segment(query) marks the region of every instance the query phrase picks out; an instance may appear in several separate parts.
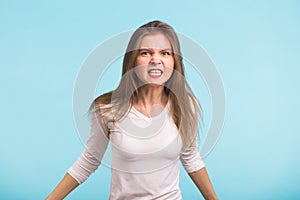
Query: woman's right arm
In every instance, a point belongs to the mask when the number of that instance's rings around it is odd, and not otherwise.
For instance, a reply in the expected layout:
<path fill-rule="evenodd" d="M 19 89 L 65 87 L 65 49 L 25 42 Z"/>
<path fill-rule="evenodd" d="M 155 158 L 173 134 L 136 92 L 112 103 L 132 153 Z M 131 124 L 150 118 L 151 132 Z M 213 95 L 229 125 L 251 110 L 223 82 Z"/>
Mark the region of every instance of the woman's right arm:
<path fill-rule="evenodd" d="M 61 181 L 50 194 L 46 199 L 47 200 L 60 200 L 64 198 L 78 186 L 79 184 L 68 172 Z"/>
<path fill-rule="evenodd" d="M 108 129 L 107 125 L 102 118 L 98 118 L 93 114 L 92 118 L 90 134 L 84 150 L 80 156 L 76 161 L 69 169 L 65 176 L 61 181 L 50 194 L 46 199 L 49 200 L 60 200 L 64 198 L 71 192 L 80 184 L 84 182 L 98 167 L 106 150 L 109 141 L 108 134 Z"/>

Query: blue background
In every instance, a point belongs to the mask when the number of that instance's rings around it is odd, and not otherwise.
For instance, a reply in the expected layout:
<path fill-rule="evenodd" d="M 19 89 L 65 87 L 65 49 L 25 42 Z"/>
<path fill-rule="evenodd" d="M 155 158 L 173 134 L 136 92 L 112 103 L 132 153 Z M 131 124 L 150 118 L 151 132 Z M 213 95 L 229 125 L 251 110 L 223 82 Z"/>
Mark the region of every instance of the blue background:
<path fill-rule="evenodd" d="M 170 24 L 178 31 L 192 38 L 204 47 L 216 65 L 223 79 L 226 95 L 226 118 L 222 135 L 214 149 L 205 160 L 209 174 L 220 199 L 300 199 L 300 136 L 299 119 L 300 60 L 300 5 L 297 1 L 153 1 L 87 1 L 83 3 L 74 3 L 74 1 L 53 1 L 49 2 L 31 1 L 0 1 L 0 43 L 1 127 L 0 154 L 1 158 L 0 173 L 0 199 L 44 199 L 61 179 L 69 167 L 81 153 L 83 147 L 77 135 L 73 119 L 72 106 L 73 85 L 81 64 L 95 47 L 109 38 L 121 32 L 133 29 L 153 19 L 160 19 Z M 101 165 L 97 172 L 86 182 L 69 195 L 68 199 L 107 199 L 109 193 L 110 169 Z M 180 184 L 184 199 L 196 199 L 201 195 L 183 170 Z"/>

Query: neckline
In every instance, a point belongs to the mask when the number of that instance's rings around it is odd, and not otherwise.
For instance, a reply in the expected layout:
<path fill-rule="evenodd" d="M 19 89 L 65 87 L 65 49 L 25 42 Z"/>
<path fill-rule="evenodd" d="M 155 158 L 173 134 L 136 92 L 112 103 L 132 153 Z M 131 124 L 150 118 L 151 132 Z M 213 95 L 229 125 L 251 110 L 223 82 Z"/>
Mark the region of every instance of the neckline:
<path fill-rule="evenodd" d="M 170 100 L 169 99 L 167 103 L 160 113 L 152 117 L 149 117 L 145 115 L 139 111 L 132 105 L 132 110 L 136 113 L 141 117 L 147 120 L 152 120 L 159 117 L 160 116 L 165 113 L 167 109 L 168 109 L 170 104 Z"/>

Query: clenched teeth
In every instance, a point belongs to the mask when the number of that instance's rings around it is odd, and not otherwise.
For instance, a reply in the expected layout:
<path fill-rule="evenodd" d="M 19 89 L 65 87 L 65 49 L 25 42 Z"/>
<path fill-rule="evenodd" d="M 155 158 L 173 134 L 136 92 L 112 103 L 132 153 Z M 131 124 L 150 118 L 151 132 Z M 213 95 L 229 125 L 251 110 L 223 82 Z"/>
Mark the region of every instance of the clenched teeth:
<path fill-rule="evenodd" d="M 150 74 L 157 75 L 161 75 L 162 74 L 162 70 L 156 69 L 151 69 L 153 70 L 149 70 L 148 73 Z"/>

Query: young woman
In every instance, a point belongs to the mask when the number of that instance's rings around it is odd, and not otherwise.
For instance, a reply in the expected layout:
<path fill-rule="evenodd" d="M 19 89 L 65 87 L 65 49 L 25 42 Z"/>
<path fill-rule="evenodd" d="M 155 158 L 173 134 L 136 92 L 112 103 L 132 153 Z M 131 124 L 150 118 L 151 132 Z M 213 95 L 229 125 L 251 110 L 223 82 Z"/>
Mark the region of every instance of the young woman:
<path fill-rule="evenodd" d="M 83 152 L 76 162 L 72 165 L 63 179 L 46 199 L 62 199 L 83 182 L 98 168 L 109 142 L 112 149 L 112 173 L 110 199 L 169 199 L 180 200 L 182 197 L 179 185 L 180 160 L 191 178 L 202 194 L 205 199 L 217 199 L 203 162 L 198 152 L 196 139 L 200 114 L 200 107 L 188 85 L 185 79 L 181 53 L 178 38 L 172 27 L 165 23 L 158 21 L 152 21 L 138 28 L 133 34 L 129 42 L 123 61 L 122 77 L 119 86 L 113 91 L 102 95 L 95 99 L 90 110 L 92 116 L 90 136 Z"/>

